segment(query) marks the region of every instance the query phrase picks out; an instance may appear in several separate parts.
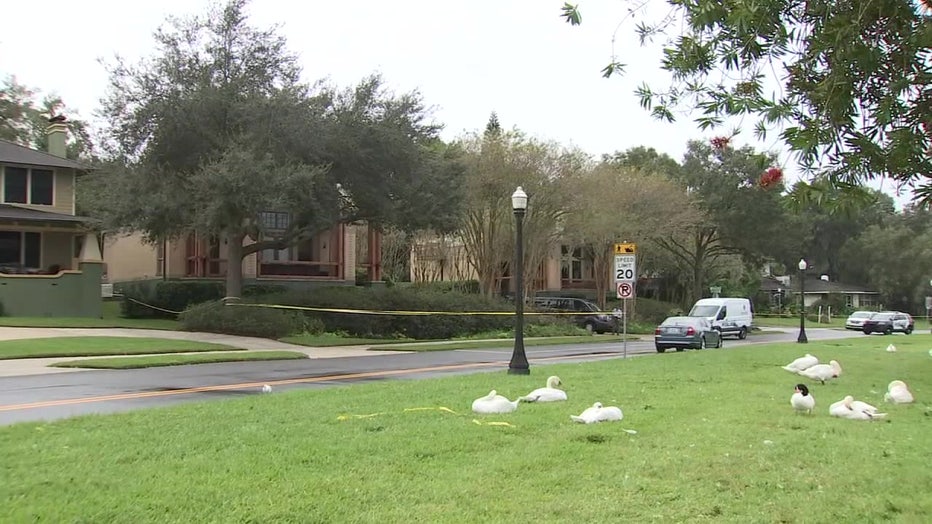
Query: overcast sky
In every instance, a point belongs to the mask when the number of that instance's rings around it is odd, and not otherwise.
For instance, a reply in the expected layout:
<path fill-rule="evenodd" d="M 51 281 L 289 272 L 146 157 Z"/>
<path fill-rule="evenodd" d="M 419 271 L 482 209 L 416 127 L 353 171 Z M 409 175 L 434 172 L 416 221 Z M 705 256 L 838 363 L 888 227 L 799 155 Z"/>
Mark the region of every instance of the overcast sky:
<path fill-rule="evenodd" d="M 409 0 L 401 3 L 382 0 L 253 0 L 247 9 L 252 24 L 263 28 L 278 23 L 292 50 L 301 56 L 306 81 L 329 77 L 336 85 L 351 86 L 370 73 L 381 72 L 388 84 L 398 91 L 419 90 L 444 126 L 446 140 L 483 127 L 492 111 L 496 111 L 503 126 L 516 127 L 536 137 L 576 145 L 591 154 L 600 155 L 640 145 L 653 147 L 680 160 L 688 139 L 707 139 L 722 132 L 700 132 L 688 117 L 672 124 L 656 121 L 639 105 L 633 89 L 643 81 L 663 87 L 666 77 L 659 67 L 659 48 L 640 47 L 630 18 L 619 27 L 615 48 L 628 67 L 626 76 L 604 79 L 599 72 L 611 60 L 612 36 L 627 13 L 623 0 L 582 0 L 583 25 L 570 27 L 560 16 L 561 0 Z M 24 23 L 5 24 L 0 36 L 0 75 L 15 75 L 19 82 L 46 92 L 55 92 L 84 119 L 92 120 L 108 79 L 99 59 L 111 62 L 117 53 L 133 62 L 154 52 L 152 33 L 171 15 L 205 14 L 210 0 L 162 0 L 155 2 L 104 0 L 6 0 L 3 6 L 3 18 Z M 734 145 L 749 144 L 778 154 L 790 182 L 795 178 L 795 163 L 776 140 L 755 141 L 749 123 Z"/>

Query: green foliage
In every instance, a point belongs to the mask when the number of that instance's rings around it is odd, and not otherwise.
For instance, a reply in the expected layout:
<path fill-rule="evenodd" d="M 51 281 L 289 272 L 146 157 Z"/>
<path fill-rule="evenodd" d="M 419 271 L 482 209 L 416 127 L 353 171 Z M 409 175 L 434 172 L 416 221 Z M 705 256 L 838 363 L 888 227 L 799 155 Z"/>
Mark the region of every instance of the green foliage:
<path fill-rule="evenodd" d="M 173 280 L 165 281 L 149 281 L 128 282 L 119 284 L 117 290 L 124 295 L 121 304 L 121 315 L 126 318 L 176 318 L 178 313 L 192 305 L 212 301 L 218 301 L 224 297 L 225 287 L 223 283 L 218 281 Z M 253 284 L 245 286 L 243 293 L 244 297 L 249 297 L 285 291 L 282 286 L 267 284 Z"/>
<path fill-rule="evenodd" d="M 805 167 L 828 174 L 832 182 L 842 186 L 886 175 L 902 185 L 916 185 L 916 199 L 932 205 L 932 160 L 930 156 L 932 111 L 929 86 L 932 73 L 929 50 L 932 45 L 932 18 L 927 3 L 903 0 L 881 2 L 820 0 L 803 1 L 705 0 L 686 2 L 669 0 L 672 10 L 657 23 L 643 22 L 636 27 L 643 43 L 665 33 L 662 67 L 673 75 L 672 85 L 658 89 L 645 84 L 636 90 L 643 106 L 659 119 L 673 121 L 679 109 L 699 111 L 696 122 L 701 129 L 719 125 L 728 117 L 755 117 L 757 135 L 762 138 L 772 129 L 781 129 L 781 139 L 798 155 Z M 565 4 L 562 17 L 575 26 L 580 22 L 578 9 Z M 616 72 L 614 55 L 603 74 Z M 770 80 L 783 83 L 776 92 L 769 87 Z"/>
<path fill-rule="evenodd" d="M 422 311 L 435 312 L 484 311 L 513 312 L 513 304 L 499 299 L 451 291 L 440 291 L 424 287 L 357 287 L 335 286 L 314 289 L 310 292 L 291 292 L 262 298 L 263 303 L 317 308 L 392 311 Z M 307 317 L 321 319 L 327 332 L 342 332 L 352 336 L 393 338 L 404 337 L 415 339 L 438 339 L 451 338 L 479 332 L 506 329 L 514 324 L 513 315 L 392 315 L 306 311 Z"/>
<path fill-rule="evenodd" d="M 242 257 L 267 249 L 281 249 L 342 222 L 364 220 L 374 224 L 416 227 L 435 222 L 449 227 L 449 218 L 457 213 L 459 152 L 438 140 L 439 126 L 428 121 L 428 112 L 418 92 L 396 95 L 385 88 L 381 76 L 372 75 L 351 89 L 336 89 L 324 81 L 311 87 L 301 82 L 298 57 L 287 49 L 285 39 L 272 30 L 257 29 L 246 23 L 246 0 L 230 0 L 204 17 L 170 20 L 170 25 L 155 34 L 158 53 L 134 67 L 118 62 L 110 66 L 110 88 L 103 105 L 109 149 L 113 160 L 92 177 L 95 191 L 104 196 L 93 211 L 110 229 L 142 231 L 149 240 L 174 237 L 194 231 L 219 236 L 227 247 L 227 296 L 240 296 Z M 267 212 L 284 213 L 288 218 L 285 228 L 273 228 L 262 216 Z M 246 238 L 256 241 L 243 247 Z"/>
<path fill-rule="evenodd" d="M 0 359 L 40 358 L 148 354 L 233 350 L 237 349 L 226 345 L 196 341 L 141 337 L 129 337 L 92 336 L 88 337 L 57 337 L 0 341 Z"/>
<path fill-rule="evenodd" d="M 49 125 L 49 118 L 53 116 L 66 116 L 65 126 L 68 128 L 67 157 L 71 159 L 90 160 L 93 154 L 93 145 L 85 122 L 74 117 L 71 110 L 67 108 L 61 98 L 53 94 L 44 96 L 41 101 L 37 100 L 39 93 L 17 82 L 15 77 L 10 76 L 5 79 L 0 87 L 0 139 L 6 140 L 41 151 L 47 151 L 48 141 L 46 132 Z"/>
<path fill-rule="evenodd" d="M 231 305 L 225 305 L 220 302 L 206 302 L 188 308 L 179 317 L 182 329 L 188 331 L 197 331 L 276 339 L 302 332 L 305 328 L 305 317 L 299 313 L 268 308 L 261 308 Z"/>

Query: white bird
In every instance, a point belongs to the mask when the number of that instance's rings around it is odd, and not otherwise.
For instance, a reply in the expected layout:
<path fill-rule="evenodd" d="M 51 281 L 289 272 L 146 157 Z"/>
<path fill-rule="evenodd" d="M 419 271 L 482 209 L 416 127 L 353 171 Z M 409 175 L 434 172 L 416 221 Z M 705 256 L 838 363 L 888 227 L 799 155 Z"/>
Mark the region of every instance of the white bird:
<path fill-rule="evenodd" d="M 270 393 L 272 390 L 271 386 L 267 384 L 266 384 L 262 386 L 261 391 L 264 393 Z"/>
<path fill-rule="evenodd" d="M 877 408 L 861 401 L 856 401 L 849 395 L 840 401 L 833 403 L 830 407 L 829 411 L 830 415 L 842 418 L 857 420 L 875 420 L 885 418 L 887 414 L 878 412 Z"/>
<path fill-rule="evenodd" d="M 884 401 L 900 404 L 911 403 L 915 400 L 904 381 L 894 380 L 888 386 L 888 390 L 884 397 Z"/>
<path fill-rule="evenodd" d="M 510 401 L 505 397 L 497 394 L 496 390 L 492 390 L 488 395 L 479 398 L 473 401 L 472 406 L 472 410 L 477 413 L 486 414 L 505 413 L 509 413 L 516 410 L 519 402 L 518 400 Z"/>
<path fill-rule="evenodd" d="M 829 364 L 819 364 L 797 372 L 798 374 L 814 380 L 819 380 L 823 385 L 828 380 L 839 377 L 841 375 L 842 371 L 840 364 L 835 360 L 831 360 Z"/>
<path fill-rule="evenodd" d="M 546 387 L 535 389 L 527 395 L 519 398 L 518 401 L 533 402 L 544 402 L 563 401 L 567 400 L 567 395 L 565 391 L 555 388 L 562 383 L 558 376 L 550 376 L 547 380 Z"/>
<path fill-rule="evenodd" d="M 820 364 L 818 358 L 808 353 L 804 356 L 796 359 L 782 369 L 795 373 L 809 368 L 818 364 Z"/>
<path fill-rule="evenodd" d="M 590 407 L 583 411 L 580 415 L 576 416 L 571 415 L 571 420 L 580 423 L 589 424 L 607 421 L 615 421 L 622 420 L 623 414 L 620 408 L 614 406 L 604 407 L 600 402 L 596 402 Z"/>
<path fill-rule="evenodd" d="M 886 349 L 887 352 L 896 352 L 897 350 L 894 344 L 889 344 Z"/>
<path fill-rule="evenodd" d="M 791 397 L 791 405 L 797 413 L 805 411 L 810 414 L 815 406 L 815 398 L 810 394 L 806 385 L 802 384 L 797 384 L 795 387 L 794 393 Z"/>

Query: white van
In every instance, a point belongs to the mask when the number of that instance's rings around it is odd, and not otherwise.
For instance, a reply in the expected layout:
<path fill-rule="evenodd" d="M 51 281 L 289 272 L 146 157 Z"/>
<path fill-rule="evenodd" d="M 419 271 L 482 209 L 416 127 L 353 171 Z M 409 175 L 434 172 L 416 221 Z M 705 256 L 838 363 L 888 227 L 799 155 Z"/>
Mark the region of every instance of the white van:
<path fill-rule="evenodd" d="M 745 339 L 752 325 L 753 315 L 750 301 L 745 298 L 707 298 L 698 300 L 687 316 L 702 317 L 708 319 L 712 326 L 723 335 L 734 335 L 741 339 Z"/>

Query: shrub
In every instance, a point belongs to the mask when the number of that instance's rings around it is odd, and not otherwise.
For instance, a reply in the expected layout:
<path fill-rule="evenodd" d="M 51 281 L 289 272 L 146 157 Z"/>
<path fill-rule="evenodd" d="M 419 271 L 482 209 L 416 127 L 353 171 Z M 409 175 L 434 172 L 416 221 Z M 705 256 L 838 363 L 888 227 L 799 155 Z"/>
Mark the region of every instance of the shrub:
<path fill-rule="evenodd" d="M 213 301 L 192 306 L 185 310 L 179 317 L 183 331 L 198 331 L 275 339 L 298 333 L 307 328 L 304 317 L 299 313 L 269 308 L 226 305 L 219 301 Z"/>
<path fill-rule="evenodd" d="M 145 281 L 124 283 L 120 285 L 120 291 L 123 295 L 121 306 L 122 316 L 129 318 L 174 318 L 178 315 L 172 312 L 180 312 L 195 304 L 222 299 L 225 295 L 225 284 L 217 281 L 170 281 Z M 243 287 L 243 297 L 251 297 L 283 292 L 285 288 L 279 285 L 259 284 L 250 284 Z"/>
<path fill-rule="evenodd" d="M 267 303 L 317 308 L 346 309 L 369 311 L 423 311 L 446 312 L 481 311 L 510 313 L 514 309 L 511 303 L 500 299 L 449 291 L 439 291 L 419 286 L 365 287 L 332 286 L 301 292 L 291 292 L 262 298 Z M 417 339 L 439 339 L 467 335 L 479 332 L 500 330 L 513 326 L 513 316 L 509 314 L 499 315 L 394 315 L 306 311 L 307 317 L 322 320 L 327 332 L 343 332 L 355 336 L 380 337 L 395 337 L 402 336 Z"/>

